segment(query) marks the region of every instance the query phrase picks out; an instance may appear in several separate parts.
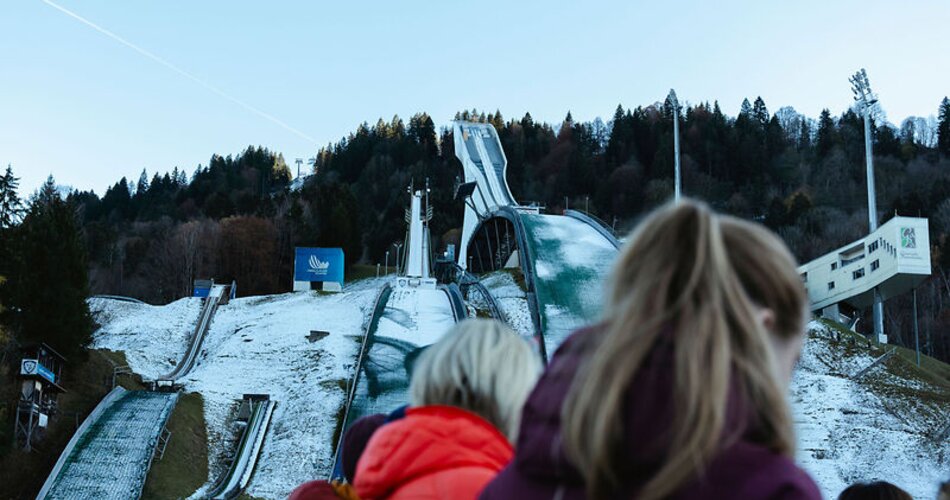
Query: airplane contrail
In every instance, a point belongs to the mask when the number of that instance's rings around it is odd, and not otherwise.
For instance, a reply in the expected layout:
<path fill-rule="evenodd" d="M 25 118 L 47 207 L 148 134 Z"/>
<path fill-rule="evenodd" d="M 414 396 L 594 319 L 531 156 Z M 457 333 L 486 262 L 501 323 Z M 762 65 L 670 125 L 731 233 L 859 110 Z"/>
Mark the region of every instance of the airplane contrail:
<path fill-rule="evenodd" d="M 251 105 L 229 94 L 209 83 L 186 71 L 157 55 L 128 41 L 120 36 L 59 5 L 50 0 L 40 0 L 44 3 L 52 7 L 108 37 L 173 71 L 191 80 L 221 97 L 234 103 L 257 115 L 266 119 L 294 134 L 309 141 L 315 145 L 319 144 L 314 138 L 274 116 Z"/>

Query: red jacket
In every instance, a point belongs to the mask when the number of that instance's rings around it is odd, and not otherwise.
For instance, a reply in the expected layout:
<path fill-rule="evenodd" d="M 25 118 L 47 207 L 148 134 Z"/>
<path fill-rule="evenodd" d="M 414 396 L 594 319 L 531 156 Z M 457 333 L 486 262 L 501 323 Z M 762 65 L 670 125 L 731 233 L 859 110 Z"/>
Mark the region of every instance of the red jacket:
<path fill-rule="evenodd" d="M 386 425 L 378 430 L 371 438 L 364 453 L 358 462 L 355 487 L 361 499 L 474 499 L 487 483 L 509 462 L 513 455 L 512 447 L 503 434 L 482 418 L 468 411 L 448 406 L 427 406 L 408 409 L 404 418 Z"/>

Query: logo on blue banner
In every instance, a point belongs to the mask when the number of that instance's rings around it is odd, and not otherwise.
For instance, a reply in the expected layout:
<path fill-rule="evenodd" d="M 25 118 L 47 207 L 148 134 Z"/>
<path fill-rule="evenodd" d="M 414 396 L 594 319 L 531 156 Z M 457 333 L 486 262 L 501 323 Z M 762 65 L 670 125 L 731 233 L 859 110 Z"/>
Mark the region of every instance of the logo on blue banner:
<path fill-rule="evenodd" d="M 296 251 L 294 280 L 304 282 L 338 282 L 342 284 L 344 280 L 344 255 L 341 248 L 320 248 L 298 247 Z"/>
<path fill-rule="evenodd" d="M 51 382 L 55 383 L 55 374 L 36 360 L 32 359 L 23 359 L 21 363 L 21 375 L 39 375 Z"/>

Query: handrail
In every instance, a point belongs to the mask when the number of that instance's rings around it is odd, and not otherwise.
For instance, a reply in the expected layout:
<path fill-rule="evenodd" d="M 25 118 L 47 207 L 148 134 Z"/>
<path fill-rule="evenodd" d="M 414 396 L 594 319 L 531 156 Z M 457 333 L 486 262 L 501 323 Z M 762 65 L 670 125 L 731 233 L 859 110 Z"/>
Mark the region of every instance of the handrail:
<path fill-rule="evenodd" d="M 614 231 L 603 221 L 591 214 L 576 210 L 570 209 L 564 211 L 564 215 L 581 221 L 587 224 L 607 239 L 615 248 L 619 249 L 621 245 Z"/>
<path fill-rule="evenodd" d="M 456 280 L 462 289 L 471 287 L 475 287 L 482 295 L 488 306 L 492 317 L 499 320 L 507 323 L 507 319 L 502 313 L 494 297 L 486 287 L 481 283 L 480 279 L 463 268 L 455 262 L 452 263 L 456 271 Z"/>
<path fill-rule="evenodd" d="M 147 303 L 141 300 L 131 297 L 117 295 L 101 294 L 89 296 L 90 299 L 96 298 L 97 299 L 104 299 L 121 301 L 148 305 Z"/>
<path fill-rule="evenodd" d="M 233 499 L 240 495 L 246 488 L 249 483 L 259 455 L 276 402 L 269 400 L 255 402 L 251 400 L 252 412 L 239 442 L 235 456 L 227 472 L 212 489 L 208 496 L 213 499 Z"/>
<path fill-rule="evenodd" d="M 114 388 L 102 399 L 88 416 L 87 416 L 68 442 L 47 478 L 37 496 L 37 500 L 44 499 L 47 495 L 54 484 L 58 476 L 77 443 L 86 430 L 98 420 L 108 407 L 109 407 L 116 401 L 124 396 L 128 391 L 120 386 Z"/>
<path fill-rule="evenodd" d="M 526 298 L 529 305 L 529 311 L 537 340 L 541 357 L 546 363 L 548 359 L 541 322 L 540 305 L 538 304 L 536 292 L 536 272 L 534 267 L 535 257 L 532 250 L 527 241 L 527 230 L 521 217 L 521 212 L 511 207 L 502 207 L 494 213 L 511 221 L 515 228 L 515 235 L 518 240 L 519 254 L 519 259 L 525 279 L 526 289 Z"/>
<path fill-rule="evenodd" d="M 331 469 L 328 475 L 327 479 L 334 479 L 335 469 L 339 459 L 339 455 L 342 445 L 345 432 L 345 426 L 355 394 L 363 361 L 367 352 L 370 336 L 374 334 L 385 306 L 387 303 L 392 291 L 392 284 L 386 283 L 380 290 L 374 303 L 371 315 L 364 332 L 360 350 L 355 367 L 354 375 L 350 384 L 348 393 L 346 398 L 344 411 L 341 423 L 341 431 L 336 445 L 331 463 Z"/>
<path fill-rule="evenodd" d="M 441 285 L 438 287 L 447 294 L 451 304 L 455 321 L 457 322 L 461 321 L 467 317 L 467 309 L 460 289 L 458 285 L 454 283 L 451 283 L 447 285 Z"/>

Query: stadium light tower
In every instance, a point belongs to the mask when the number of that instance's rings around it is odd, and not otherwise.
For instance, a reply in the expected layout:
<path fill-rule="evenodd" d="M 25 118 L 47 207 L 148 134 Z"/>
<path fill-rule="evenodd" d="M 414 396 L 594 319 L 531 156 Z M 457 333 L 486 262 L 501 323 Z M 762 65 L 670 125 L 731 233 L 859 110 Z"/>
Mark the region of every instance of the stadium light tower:
<path fill-rule="evenodd" d="M 674 200 L 678 201 L 681 196 L 681 176 L 680 157 L 678 117 L 679 113 L 679 105 L 675 91 L 671 88 L 668 98 L 673 107 L 673 123 L 674 145 L 675 178 L 674 181 Z"/>
<path fill-rule="evenodd" d="M 869 233 L 874 232 L 878 227 L 878 220 L 876 206 L 875 181 L 873 165 L 873 157 L 871 127 L 871 119 L 874 105 L 879 101 L 872 91 L 867 76 L 866 70 L 862 68 L 849 79 L 852 85 L 855 100 L 864 116 L 864 130 L 865 138 L 868 202 Z M 879 290 L 875 286 L 873 309 L 874 332 L 879 342 L 886 342 L 883 329 L 883 306 Z"/>

